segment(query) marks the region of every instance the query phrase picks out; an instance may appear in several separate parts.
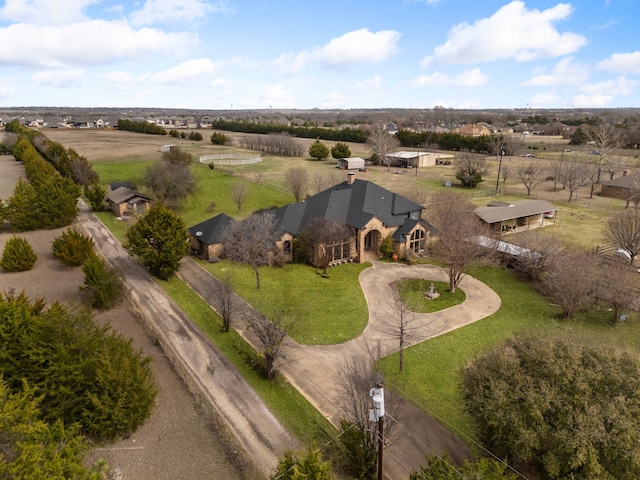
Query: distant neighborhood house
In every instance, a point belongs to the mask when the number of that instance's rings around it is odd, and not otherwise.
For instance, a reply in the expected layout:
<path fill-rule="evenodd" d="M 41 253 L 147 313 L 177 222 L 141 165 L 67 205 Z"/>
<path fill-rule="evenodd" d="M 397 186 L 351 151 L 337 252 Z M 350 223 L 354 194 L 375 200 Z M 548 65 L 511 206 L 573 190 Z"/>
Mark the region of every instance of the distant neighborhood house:
<path fill-rule="evenodd" d="M 490 202 L 487 206 L 477 208 L 475 211 L 476 215 L 484 222 L 489 225 L 492 231 L 503 233 L 513 233 L 533 229 L 552 224 L 555 222 L 557 207 L 545 200 L 525 200 L 511 203 L 495 201 Z"/>

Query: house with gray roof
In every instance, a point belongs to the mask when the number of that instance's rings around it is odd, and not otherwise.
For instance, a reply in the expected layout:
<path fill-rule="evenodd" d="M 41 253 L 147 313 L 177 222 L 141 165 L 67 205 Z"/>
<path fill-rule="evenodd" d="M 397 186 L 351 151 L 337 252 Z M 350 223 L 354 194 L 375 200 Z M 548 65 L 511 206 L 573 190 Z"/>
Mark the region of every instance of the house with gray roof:
<path fill-rule="evenodd" d="M 119 217 L 124 217 L 130 215 L 136 215 L 145 213 L 151 208 L 152 200 L 151 198 L 135 190 L 128 188 L 125 186 L 121 186 L 111 191 L 107 194 L 105 199 L 110 210 Z"/>
<path fill-rule="evenodd" d="M 370 181 L 356 179 L 354 172 L 348 172 L 347 180 L 302 201 L 271 210 L 279 226 L 280 236 L 277 246 L 288 259 L 292 259 L 294 241 L 312 219 L 323 218 L 347 226 L 350 232 L 349 236 L 322 251 L 331 251 L 330 266 L 350 262 L 360 263 L 380 257 L 379 248 L 386 237 L 391 237 L 394 249 L 399 256 L 422 255 L 433 229 L 421 216 L 423 207 Z M 235 220 L 222 214 L 189 228 L 192 250 L 204 259 L 219 256 L 222 247 L 221 236 L 225 227 Z M 310 261 L 318 267 L 322 264 L 318 248 L 314 248 Z"/>
<path fill-rule="evenodd" d="M 480 207 L 475 210 L 476 215 L 484 222 L 488 224 L 492 231 L 507 233 L 514 233 L 553 224 L 555 221 L 557 211 L 557 207 L 545 200 L 524 200 L 510 203 L 508 202 L 492 201 L 486 207 Z"/>
<path fill-rule="evenodd" d="M 600 196 L 627 200 L 627 202 L 635 196 L 640 195 L 640 173 L 630 174 L 626 171 L 623 172 L 623 176 L 612 180 L 602 182 L 601 187 Z"/>
<path fill-rule="evenodd" d="M 429 236 L 433 230 L 427 222 L 420 217 L 423 207 L 370 181 L 356 179 L 354 172 L 348 172 L 346 181 L 338 184 L 301 202 L 290 204 L 275 210 L 274 213 L 282 231 L 281 244 L 285 252 L 309 221 L 315 218 L 324 218 L 349 227 L 352 235 L 334 248 L 334 258 L 330 259 L 330 263 L 335 264 L 350 262 L 360 263 L 379 257 L 378 250 L 384 238 L 391 236 L 395 251 L 399 256 L 420 255 L 424 253 Z M 319 264 L 319 259 L 314 256 L 312 263 Z"/>

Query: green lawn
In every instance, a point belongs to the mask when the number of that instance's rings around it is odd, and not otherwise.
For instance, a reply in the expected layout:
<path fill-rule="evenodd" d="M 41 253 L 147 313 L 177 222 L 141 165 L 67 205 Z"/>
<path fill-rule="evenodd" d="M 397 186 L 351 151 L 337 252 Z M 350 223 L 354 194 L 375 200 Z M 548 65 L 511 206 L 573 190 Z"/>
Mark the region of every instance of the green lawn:
<path fill-rule="evenodd" d="M 336 436 L 336 430 L 302 395 L 283 378 L 279 377 L 274 380 L 267 380 L 252 368 L 249 361 L 255 355 L 251 347 L 233 330 L 227 333 L 221 331 L 222 321 L 208 305 L 180 280 L 174 276 L 169 282 L 157 282 L 180 306 L 195 323 L 239 370 L 241 374 L 256 391 L 287 429 L 293 433 L 303 444 L 323 444 Z"/>
<path fill-rule="evenodd" d="M 458 287 L 454 293 L 449 292 L 449 286 L 448 282 L 444 282 L 419 279 L 408 279 L 397 282 L 397 287 L 401 298 L 404 304 L 410 307 L 411 310 L 417 313 L 431 313 L 448 308 L 461 303 L 466 299 L 466 294 Z M 425 292 L 427 292 L 432 284 L 439 295 L 436 299 L 429 299 L 425 298 Z"/>
<path fill-rule="evenodd" d="M 461 371 L 466 364 L 485 351 L 517 335 L 529 334 L 582 336 L 595 338 L 612 345 L 625 345 L 640 349 L 640 334 L 636 317 L 614 326 L 607 320 L 611 312 L 593 310 L 570 321 L 560 321 L 560 310 L 535 291 L 531 285 L 517 280 L 511 272 L 497 267 L 470 270 L 471 275 L 484 282 L 496 291 L 501 298 L 502 305 L 499 311 L 487 318 L 405 350 L 405 371 L 399 374 L 397 353 L 382 360 L 385 373 L 385 382 L 389 387 L 401 390 L 405 397 L 465 439 L 478 440 L 471 418 L 464 410 L 461 392 Z"/>
<path fill-rule="evenodd" d="M 215 263 L 200 262 L 202 266 L 219 278 L 227 271 L 231 271 L 235 291 L 256 309 L 271 317 L 283 313 L 293 319 L 294 323 L 288 333 L 297 343 L 318 345 L 342 343 L 358 336 L 366 327 L 368 319 L 368 308 L 358 280 L 359 273 L 371 264 L 348 264 L 330 269 L 328 278 L 320 275 L 318 270 L 308 266 L 297 264 L 287 264 L 280 268 L 260 267 L 261 289 L 257 290 L 255 275 L 251 268 L 226 261 Z"/>

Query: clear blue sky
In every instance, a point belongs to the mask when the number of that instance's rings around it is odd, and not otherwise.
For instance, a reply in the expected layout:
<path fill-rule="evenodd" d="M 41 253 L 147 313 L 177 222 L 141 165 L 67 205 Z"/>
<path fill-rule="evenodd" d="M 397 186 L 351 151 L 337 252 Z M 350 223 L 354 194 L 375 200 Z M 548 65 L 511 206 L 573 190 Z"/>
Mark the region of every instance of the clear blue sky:
<path fill-rule="evenodd" d="M 640 0 L 574 0 L 570 3 L 538 0 L 340 0 L 131 0 L 7 0 L 0 3 L 0 106 L 145 107 L 214 109 L 287 108 L 505 108 L 640 107 Z"/>

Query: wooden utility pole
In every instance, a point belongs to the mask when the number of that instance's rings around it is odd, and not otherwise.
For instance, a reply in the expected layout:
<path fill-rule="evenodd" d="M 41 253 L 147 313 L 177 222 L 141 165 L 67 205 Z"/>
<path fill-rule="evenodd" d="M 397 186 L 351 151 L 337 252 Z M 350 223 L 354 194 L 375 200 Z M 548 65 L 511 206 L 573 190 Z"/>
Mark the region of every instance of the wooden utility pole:
<path fill-rule="evenodd" d="M 385 413 L 384 404 L 384 391 L 382 382 L 380 380 L 370 391 L 370 395 L 372 398 L 373 404 L 373 408 L 370 414 L 370 420 L 373 421 L 378 420 L 378 480 L 383 480 L 383 462 L 384 440 L 384 417 Z"/>

